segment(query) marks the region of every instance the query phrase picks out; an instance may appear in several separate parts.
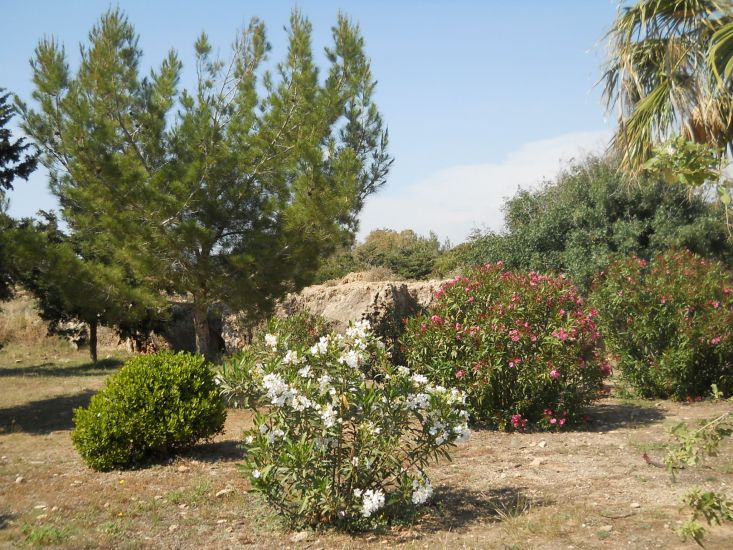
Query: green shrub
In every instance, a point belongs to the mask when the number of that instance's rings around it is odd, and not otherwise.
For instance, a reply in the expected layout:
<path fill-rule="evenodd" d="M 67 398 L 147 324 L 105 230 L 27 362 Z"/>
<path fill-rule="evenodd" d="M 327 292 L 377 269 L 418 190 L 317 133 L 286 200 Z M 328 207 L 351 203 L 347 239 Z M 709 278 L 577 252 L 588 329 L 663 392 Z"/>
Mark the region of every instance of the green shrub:
<path fill-rule="evenodd" d="M 254 370 L 275 353 L 277 349 L 298 349 L 315 344 L 320 336 L 328 332 L 331 324 L 323 317 L 306 312 L 300 312 L 286 317 L 272 317 L 258 328 L 250 345 L 224 360 L 218 370 L 216 380 L 222 396 L 229 406 L 238 407 L 256 406 L 259 396 Z"/>
<path fill-rule="evenodd" d="M 256 382 L 269 407 L 265 414 L 257 414 L 253 428 L 244 434 L 245 463 L 253 487 L 262 493 L 293 526 L 333 525 L 348 530 L 365 529 L 412 513 L 431 497 L 432 488 L 424 470 L 428 463 L 440 457 L 448 457 L 448 449 L 468 436 L 462 393 L 431 385 L 424 376 L 414 375 L 404 367 L 393 369 L 387 360 L 383 344 L 370 333 L 368 321 L 351 325 L 344 335 L 334 334 L 320 338 L 311 348 L 289 349 L 277 348 L 256 372 Z M 379 383 L 364 377 L 364 369 L 375 369 L 384 373 Z"/>
<path fill-rule="evenodd" d="M 662 254 L 650 262 L 636 258 L 619 259 L 611 263 L 595 282 L 592 300 L 600 312 L 601 326 L 607 348 L 617 359 L 623 378 L 643 397 L 686 399 L 707 394 L 712 384 L 716 384 L 720 391 L 730 396 L 733 390 L 733 278 L 721 263 L 700 258 L 689 251 Z"/>
<path fill-rule="evenodd" d="M 582 408 L 596 397 L 602 377 L 610 373 L 610 367 L 602 359 L 597 345 L 599 334 L 594 321 L 595 313 L 586 309 L 574 286 L 563 278 L 554 278 L 533 273 L 525 274 L 504 271 L 500 262 L 469 271 L 466 277 L 458 277 L 443 286 L 428 314 L 410 319 L 402 340 L 409 366 L 437 383 L 465 391 L 473 419 L 487 422 L 501 429 L 524 429 L 528 427 L 553 429 L 570 424 L 577 418 Z"/>
<path fill-rule="evenodd" d="M 200 439 L 210 437 L 223 429 L 226 412 L 211 371 L 202 356 L 183 353 L 164 353 L 136 357 L 127 362 L 118 372 L 109 378 L 104 389 L 94 396 L 87 408 L 79 408 L 74 411 L 75 428 L 72 434 L 72 441 L 86 463 L 94 469 L 105 471 L 115 468 L 129 467 L 151 458 L 164 455 L 190 447 Z"/>

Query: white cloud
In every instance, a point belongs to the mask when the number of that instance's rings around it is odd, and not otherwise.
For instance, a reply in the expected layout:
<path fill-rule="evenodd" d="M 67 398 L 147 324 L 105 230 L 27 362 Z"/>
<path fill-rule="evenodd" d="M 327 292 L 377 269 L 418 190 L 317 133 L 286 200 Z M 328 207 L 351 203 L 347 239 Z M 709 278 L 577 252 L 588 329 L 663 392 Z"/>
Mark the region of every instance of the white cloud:
<path fill-rule="evenodd" d="M 536 188 L 544 180 L 553 178 L 568 160 L 604 150 L 610 136 L 608 131 L 579 132 L 527 143 L 508 155 L 504 162 L 453 166 L 393 192 L 387 190 L 369 199 L 362 213 L 359 238 L 363 239 L 370 231 L 377 228 L 412 229 L 421 234 L 433 231 L 442 239 L 447 238 L 454 244 L 464 241 L 472 229 L 477 227 L 498 230 L 503 227 L 502 205 L 505 199 L 515 194 L 519 187 L 525 189 Z"/>

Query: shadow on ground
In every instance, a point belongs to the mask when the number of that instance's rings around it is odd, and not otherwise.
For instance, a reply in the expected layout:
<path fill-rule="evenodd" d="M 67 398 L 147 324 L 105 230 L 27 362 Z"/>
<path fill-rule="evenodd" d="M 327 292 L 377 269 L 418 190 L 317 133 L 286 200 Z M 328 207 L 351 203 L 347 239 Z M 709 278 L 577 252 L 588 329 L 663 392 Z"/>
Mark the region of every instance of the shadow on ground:
<path fill-rule="evenodd" d="M 19 432 L 35 435 L 41 435 L 60 430 L 69 430 L 73 428 L 72 416 L 74 408 L 87 406 L 91 398 L 96 392 L 92 390 L 86 390 L 76 394 L 66 395 L 35 401 L 12 407 L 0 409 L 0 434 Z"/>
<path fill-rule="evenodd" d="M 65 366 L 50 362 L 32 366 L 22 367 L 0 367 L 0 378 L 6 377 L 23 376 L 63 377 L 82 376 L 95 376 L 108 374 L 120 367 L 123 363 L 122 360 L 114 358 L 108 358 L 99 360 L 95 363 L 90 362 L 79 365 Z"/>
<path fill-rule="evenodd" d="M 457 530 L 477 521 L 486 522 L 499 522 L 527 513 L 533 508 L 548 504 L 544 500 L 530 496 L 526 493 L 524 488 L 510 487 L 499 487 L 483 491 L 479 491 L 453 486 L 443 486 L 436 488 L 433 499 L 434 505 L 430 507 L 429 512 L 420 519 L 420 533 L 427 536 L 436 532 Z"/>
<path fill-rule="evenodd" d="M 587 414 L 588 418 L 587 425 L 579 428 L 579 431 L 606 431 L 621 428 L 631 428 L 661 422 L 665 417 L 664 411 L 652 405 L 647 406 L 629 403 L 606 400 L 601 400 L 589 407 Z"/>
<path fill-rule="evenodd" d="M 241 441 L 231 440 L 226 440 L 222 441 L 197 444 L 189 450 L 179 454 L 181 456 L 204 462 L 208 462 L 213 463 L 239 461 L 243 459 L 244 454 L 241 445 Z"/>
<path fill-rule="evenodd" d="M 15 517 L 15 515 L 10 513 L 0 512 L 0 530 L 8 527 L 10 523 Z"/>

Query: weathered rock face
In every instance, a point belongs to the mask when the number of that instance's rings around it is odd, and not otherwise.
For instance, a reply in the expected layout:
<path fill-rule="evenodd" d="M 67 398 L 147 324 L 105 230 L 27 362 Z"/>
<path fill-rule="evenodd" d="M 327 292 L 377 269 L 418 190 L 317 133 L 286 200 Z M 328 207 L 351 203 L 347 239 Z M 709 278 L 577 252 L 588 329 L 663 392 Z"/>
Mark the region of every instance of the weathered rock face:
<path fill-rule="evenodd" d="M 286 316 L 305 311 L 322 316 L 333 323 L 336 330 L 344 330 L 350 322 L 365 319 L 369 320 L 376 332 L 388 340 L 393 341 L 401 332 L 403 319 L 426 309 L 432 301 L 436 292 L 444 281 L 370 281 L 362 279 L 361 274 L 356 273 L 348 275 L 339 281 L 308 287 L 299 292 L 287 295 L 277 306 L 275 315 Z M 229 315 L 224 318 L 222 335 L 228 352 L 239 349 L 248 342 L 249 335 L 242 329 L 236 315 Z"/>

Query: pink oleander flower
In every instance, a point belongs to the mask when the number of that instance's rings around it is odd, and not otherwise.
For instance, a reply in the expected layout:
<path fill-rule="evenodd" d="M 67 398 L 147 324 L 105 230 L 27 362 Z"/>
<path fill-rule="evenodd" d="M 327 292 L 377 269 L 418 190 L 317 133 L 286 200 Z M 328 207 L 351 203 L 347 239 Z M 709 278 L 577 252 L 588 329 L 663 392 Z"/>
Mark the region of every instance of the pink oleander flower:
<path fill-rule="evenodd" d="M 564 330 L 566 329 L 561 328 L 557 331 L 552 331 L 552 336 L 558 339 L 563 342 L 566 341 L 569 335 L 567 331 Z"/>
<path fill-rule="evenodd" d="M 442 324 L 443 320 L 441 316 L 437 315 L 433 315 L 432 317 L 431 315 L 431 321 L 436 324 Z"/>
<path fill-rule="evenodd" d="M 607 362 L 603 362 L 600 368 L 603 376 L 606 377 L 610 376 L 612 371 L 610 364 Z"/>
<path fill-rule="evenodd" d="M 522 417 L 520 414 L 514 414 L 516 415 L 512 415 L 511 420 L 512 425 L 516 428 L 520 426 L 521 425 Z"/>
<path fill-rule="evenodd" d="M 722 336 L 714 336 L 710 341 L 710 342 L 712 345 L 716 345 L 720 344 L 722 338 L 720 337 Z"/>
<path fill-rule="evenodd" d="M 550 376 L 552 379 L 556 379 L 560 378 L 561 374 L 559 370 L 557 369 L 552 369 L 550 372 Z"/>
<path fill-rule="evenodd" d="M 511 340 L 515 342 L 520 340 L 521 336 L 520 332 L 518 330 L 514 329 L 509 331 L 509 335 L 511 339 Z"/>
<path fill-rule="evenodd" d="M 557 419 L 555 418 L 551 418 L 549 421 L 550 424 L 553 425 L 557 424 Z"/>
<path fill-rule="evenodd" d="M 457 379 L 461 379 L 465 376 L 465 372 L 463 369 L 459 369 L 456 373 L 455 375 Z"/>
<path fill-rule="evenodd" d="M 564 426 L 566 422 L 566 418 L 561 418 L 559 421 L 559 423 L 562 427 L 563 424 Z"/>

